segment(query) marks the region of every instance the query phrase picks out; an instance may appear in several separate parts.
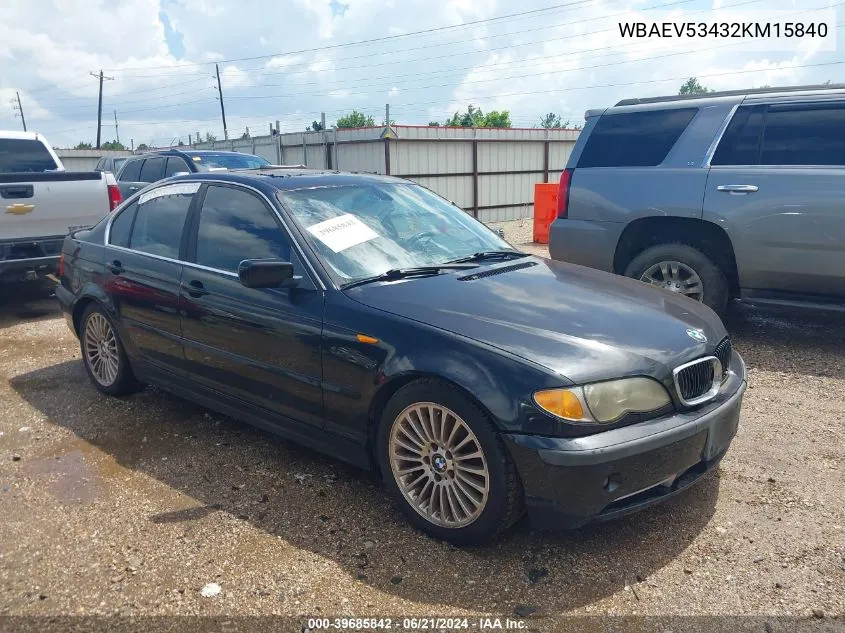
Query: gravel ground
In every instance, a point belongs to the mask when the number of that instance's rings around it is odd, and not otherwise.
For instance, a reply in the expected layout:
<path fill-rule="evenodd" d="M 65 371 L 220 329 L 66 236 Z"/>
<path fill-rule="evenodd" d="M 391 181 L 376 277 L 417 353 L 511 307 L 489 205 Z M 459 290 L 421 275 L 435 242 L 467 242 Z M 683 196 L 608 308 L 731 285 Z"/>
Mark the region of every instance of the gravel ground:
<path fill-rule="evenodd" d="M 638 515 L 568 533 L 533 533 L 523 520 L 489 547 L 460 549 L 429 539 L 404 523 L 373 476 L 153 389 L 122 400 L 103 397 L 92 388 L 83 369 L 77 344 L 45 288 L 0 296 L 0 581 L 0 615 L 128 614 L 283 615 L 458 615 L 535 613 L 534 618 L 561 614 L 798 616 L 802 625 L 840 630 L 845 604 L 845 462 L 845 328 L 841 316 L 736 309 L 728 325 L 751 370 L 738 436 L 719 470 L 686 493 Z M 508 238 L 518 244 L 525 228 L 513 223 Z M 764 631 L 795 630 L 766 623 Z"/>

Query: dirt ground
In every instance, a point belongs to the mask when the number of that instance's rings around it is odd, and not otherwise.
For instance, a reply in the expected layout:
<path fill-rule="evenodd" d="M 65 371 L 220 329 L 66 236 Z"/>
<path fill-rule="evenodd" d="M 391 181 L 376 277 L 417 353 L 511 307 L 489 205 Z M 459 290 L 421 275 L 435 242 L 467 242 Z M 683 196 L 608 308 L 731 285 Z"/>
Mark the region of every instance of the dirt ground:
<path fill-rule="evenodd" d="M 0 304 L 0 615 L 137 615 L 437 616 L 490 614 L 547 617 L 563 614 L 799 616 L 804 623 L 839 630 L 845 610 L 845 357 L 845 316 L 736 308 L 727 324 L 751 371 L 738 436 L 718 472 L 675 499 L 637 515 L 567 533 L 534 533 L 524 520 L 488 547 L 459 549 L 428 538 L 405 524 L 375 477 L 152 388 L 123 400 L 103 397 L 88 383 L 76 340 L 57 311 L 48 287 L 4 294 Z M 211 582 L 220 586 L 217 596 L 203 597 Z"/>

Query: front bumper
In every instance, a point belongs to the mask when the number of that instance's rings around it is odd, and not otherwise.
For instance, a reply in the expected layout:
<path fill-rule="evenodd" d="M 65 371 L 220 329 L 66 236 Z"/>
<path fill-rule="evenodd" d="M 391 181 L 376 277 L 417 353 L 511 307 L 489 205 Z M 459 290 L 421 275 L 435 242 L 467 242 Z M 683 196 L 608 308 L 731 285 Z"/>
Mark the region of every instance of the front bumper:
<path fill-rule="evenodd" d="M 590 522 L 610 519 L 645 508 L 676 494 L 693 484 L 717 465 L 726 452 L 737 430 L 742 398 L 747 385 L 745 364 L 734 351 L 730 372 L 719 397 L 701 408 L 584 437 L 574 438 L 555 438 L 525 435 L 503 435 L 523 481 L 529 517 L 536 528 L 576 528 Z"/>

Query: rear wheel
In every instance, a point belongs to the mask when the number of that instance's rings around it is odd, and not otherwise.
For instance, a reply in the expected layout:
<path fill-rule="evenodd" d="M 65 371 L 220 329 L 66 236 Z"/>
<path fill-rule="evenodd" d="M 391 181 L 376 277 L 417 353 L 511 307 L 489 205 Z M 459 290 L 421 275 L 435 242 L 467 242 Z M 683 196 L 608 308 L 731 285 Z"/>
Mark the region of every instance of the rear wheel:
<path fill-rule="evenodd" d="M 725 314 L 729 295 L 727 277 L 714 261 L 697 248 L 682 243 L 669 243 L 650 247 L 641 252 L 630 262 L 625 271 L 625 275 L 671 292 L 682 294 L 707 305 L 721 316 Z"/>
<path fill-rule="evenodd" d="M 485 413 L 472 401 L 452 386 L 435 380 L 419 380 L 399 389 L 385 408 L 379 429 L 378 456 L 385 483 L 409 521 L 432 536 L 459 544 L 483 543 L 511 525 L 522 513 L 523 493 L 515 468 L 501 440 L 495 433 Z"/>
<path fill-rule="evenodd" d="M 80 340 L 84 366 L 94 386 L 101 392 L 115 396 L 124 395 L 137 390 L 139 386 L 131 370 L 122 344 L 112 321 L 99 305 L 91 304 L 85 311 L 81 319 Z"/>

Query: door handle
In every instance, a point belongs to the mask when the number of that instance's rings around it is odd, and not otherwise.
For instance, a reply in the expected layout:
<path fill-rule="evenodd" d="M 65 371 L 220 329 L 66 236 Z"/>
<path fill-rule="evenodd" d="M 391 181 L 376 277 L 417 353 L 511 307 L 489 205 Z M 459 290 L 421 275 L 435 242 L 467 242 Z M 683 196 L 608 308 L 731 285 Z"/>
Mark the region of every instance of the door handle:
<path fill-rule="evenodd" d="M 205 289 L 201 281 L 197 280 L 192 280 L 187 284 L 183 284 L 183 287 L 189 296 L 194 297 L 200 297 L 209 294 L 209 291 Z"/>
<path fill-rule="evenodd" d="M 135 191 L 139 190 L 139 187 L 137 186 L 129 186 L 128 189 L 130 191 Z"/>
<path fill-rule="evenodd" d="M 754 185 L 742 184 L 735 185 L 718 185 L 717 190 L 721 192 L 738 193 L 752 193 L 758 191 L 758 186 Z"/>
<path fill-rule="evenodd" d="M 125 271 L 125 269 L 122 265 L 120 261 L 114 260 L 106 265 L 107 269 L 113 274 L 118 275 Z"/>

